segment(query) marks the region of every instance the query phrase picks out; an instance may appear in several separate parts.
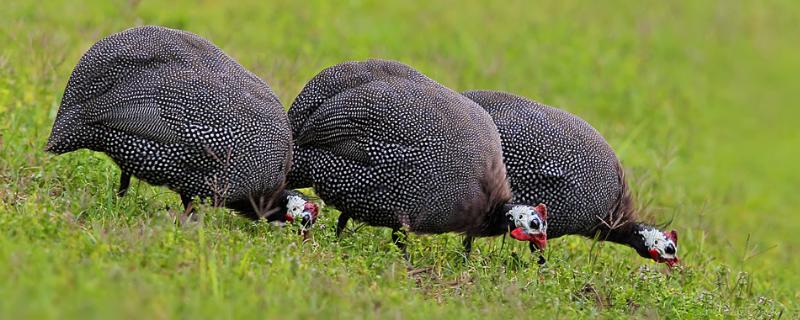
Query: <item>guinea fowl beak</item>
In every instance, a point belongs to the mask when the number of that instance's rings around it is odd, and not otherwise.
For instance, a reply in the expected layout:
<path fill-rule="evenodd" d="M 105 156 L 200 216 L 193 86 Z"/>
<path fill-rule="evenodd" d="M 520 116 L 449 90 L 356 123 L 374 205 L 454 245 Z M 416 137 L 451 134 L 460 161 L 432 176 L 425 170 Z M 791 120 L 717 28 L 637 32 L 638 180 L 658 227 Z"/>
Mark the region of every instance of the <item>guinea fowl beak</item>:
<path fill-rule="evenodd" d="M 517 240 L 524 241 L 528 241 L 533 242 L 535 246 L 539 249 L 545 249 L 547 242 L 547 238 L 546 234 L 542 233 L 530 234 L 526 233 L 523 229 L 518 227 L 511 232 L 511 237 Z"/>
<path fill-rule="evenodd" d="M 672 259 L 665 259 L 664 261 L 669 267 L 673 267 L 678 264 L 679 264 L 680 260 L 676 257 Z"/>
<path fill-rule="evenodd" d="M 669 267 L 673 267 L 678 264 L 680 262 L 677 256 L 673 258 L 665 258 L 661 257 L 661 256 L 657 250 L 653 249 L 652 248 L 649 252 L 653 260 L 659 263 L 666 263 Z"/>
<path fill-rule="evenodd" d="M 303 238 L 303 240 L 308 240 L 310 237 L 310 228 L 312 227 L 313 221 L 313 217 L 311 213 L 306 211 L 302 216 L 302 218 L 300 222 L 301 231 L 300 231 Z"/>

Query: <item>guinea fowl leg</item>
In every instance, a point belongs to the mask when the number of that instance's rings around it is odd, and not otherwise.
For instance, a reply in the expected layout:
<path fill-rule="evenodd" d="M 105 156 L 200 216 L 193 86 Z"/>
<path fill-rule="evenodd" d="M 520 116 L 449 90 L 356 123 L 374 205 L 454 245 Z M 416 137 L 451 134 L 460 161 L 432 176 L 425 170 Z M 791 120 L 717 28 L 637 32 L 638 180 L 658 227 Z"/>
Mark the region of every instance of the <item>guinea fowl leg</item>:
<path fill-rule="evenodd" d="M 464 263 L 467 263 L 472 249 L 472 245 L 474 240 L 474 237 L 467 235 L 466 235 L 462 242 L 462 243 L 464 247 Z"/>
<path fill-rule="evenodd" d="M 341 212 L 337 222 L 336 229 L 336 237 L 339 238 L 342 232 L 346 226 L 350 218 L 349 214 L 342 212 Z"/>
<path fill-rule="evenodd" d="M 392 229 L 392 240 L 395 244 L 401 251 L 405 260 L 410 263 L 410 258 L 406 249 L 406 245 L 405 240 L 407 237 L 406 231 L 398 228 Z"/>
<path fill-rule="evenodd" d="M 185 210 L 183 211 L 187 212 L 191 212 L 194 210 L 192 206 L 192 197 L 189 197 L 185 195 L 181 194 L 180 197 Z"/>
<path fill-rule="evenodd" d="M 194 210 L 192 202 L 192 197 L 191 197 L 181 194 L 180 196 L 184 207 L 184 212 L 181 214 L 180 221 L 182 224 L 194 211 Z"/>
<path fill-rule="evenodd" d="M 465 257 L 468 257 L 470 254 L 472 249 L 472 245 L 474 240 L 474 237 L 470 236 L 465 236 L 465 237 L 462 242 L 464 249 Z"/>
<path fill-rule="evenodd" d="M 529 248 L 532 254 L 534 255 L 538 254 L 539 256 L 537 263 L 540 265 L 542 265 L 546 263 L 546 260 L 543 255 L 541 250 L 536 247 L 533 242 L 530 242 L 529 244 Z"/>
<path fill-rule="evenodd" d="M 122 198 L 126 194 L 130 184 L 131 176 L 130 174 L 124 171 L 121 172 L 119 191 L 118 189 L 117 195 Z"/>

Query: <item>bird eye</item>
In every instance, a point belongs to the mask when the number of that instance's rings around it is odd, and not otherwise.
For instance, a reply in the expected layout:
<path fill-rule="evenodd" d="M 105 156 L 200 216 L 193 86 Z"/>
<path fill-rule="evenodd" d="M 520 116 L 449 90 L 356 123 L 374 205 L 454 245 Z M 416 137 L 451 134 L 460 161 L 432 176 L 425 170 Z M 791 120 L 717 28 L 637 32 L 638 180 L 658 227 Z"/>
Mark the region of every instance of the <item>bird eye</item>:
<path fill-rule="evenodd" d="M 676 251 L 674 246 L 670 244 L 665 249 L 665 253 L 668 254 L 672 255 L 675 254 Z"/>
<path fill-rule="evenodd" d="M 536 220 L 532 220 L 530 223 L 530 227 L 533 229 L 539 229 L 540 225 L 538 221 Z"/>

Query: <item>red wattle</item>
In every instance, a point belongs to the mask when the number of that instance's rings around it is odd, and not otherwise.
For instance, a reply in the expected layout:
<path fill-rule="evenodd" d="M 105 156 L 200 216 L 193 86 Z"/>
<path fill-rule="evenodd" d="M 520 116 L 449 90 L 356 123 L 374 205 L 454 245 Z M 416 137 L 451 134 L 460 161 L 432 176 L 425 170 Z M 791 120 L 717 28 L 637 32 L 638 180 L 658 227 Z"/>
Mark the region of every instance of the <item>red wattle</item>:
<path fill-rule="evenodd" d="M 318 214 L 318 208 L 316 204 L 309 202 L 307 202 L 304 206 L 304 210 L 307 211 L 311 212 L 313 218 L 316 218 Z"/>
<path fill-rule="evenodd" d="M 657 250 L 656 249 L 652 249 L 648 251 L 651 256 L 651 258 L 657 262 L 662 262 L 662 260 Z"/>
<path fill-rule="evenodd" d="M 670 267 L 672 267 L 676 265 L 680 262 L 678 258 L 677 257 L 673 259 L 667 259 L 665 260 L 666 264 Z"/>
<path fill-rule="evenodd" d="M 547 239 L 546 235 L 535 235 L 532 237 L 532 241 L 537 248 L 541 250 L 546 248 L 547 243 Z"/>
<path fill-rule="evenodd" d="M 533 242 L 535 246 L 539 249 L 545 249 L 547 242 L 547 238 L 545 234 L 537 234 L 531 235 L 527 233 L 521 228 L 517 228 L 511 231 L 511 237 L 517 240 L 522 241 L 528 241 Z"/>
<path fill-rule="evenodd" d="M 531 241 L 533 238 L 531 236 L 524 232 L 522 228 L 515 228 L 511 233 L 512 238 L 522 241 Z"/>

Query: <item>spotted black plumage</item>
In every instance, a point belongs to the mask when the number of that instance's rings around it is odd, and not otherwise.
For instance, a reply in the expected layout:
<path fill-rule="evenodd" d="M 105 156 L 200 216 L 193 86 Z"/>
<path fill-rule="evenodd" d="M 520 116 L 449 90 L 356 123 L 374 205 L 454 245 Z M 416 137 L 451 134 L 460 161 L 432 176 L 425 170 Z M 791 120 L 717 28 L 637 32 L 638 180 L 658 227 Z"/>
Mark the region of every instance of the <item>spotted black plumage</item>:
<path fill-rule="evenodd" d="M 463 94 L 483 107 L 492 117 L 498 129 L 502 142 L 504 160 L 515 203 L 545 203 L 548 207 L 548 237 L 553 238 L 571 234 L 593 237 L 629 245 L 644 257 L 651 258 L 653 248 L 666 259 L 674 258 L 678 237 L 673 233 L 663 233 L 650 226 L 636 221 L 635 209 L 621 165 L 613 150 L 601 135 L 589 124 L 575 115 L 512 94 L 490 91 L 470 91 Z M 646 245 L 648 237 L 658 237 L 663 245 L 657 248 Z"/>
<path fill-rule="evenodd" d="M 122 171 L 120 194 L 125 194 L 131 174 L 153 185 L 165 185 L 180 194 L 186 205 L 193 197 L 212 198 L 214 202 L 239 210 L 250 218 L 256 218 L 282 191 L 291 160 L 291 134 L 287 118 L 279 100 L 266 83 L 245 69 L 207 40 L 188 32 L 153 26 L 130 29 L 104 38 L 90 48 L 74 69 L 67 85 L 46 149 L 51 152 L 59 154 L 85 148 L 106 153 L 118 164 Z"/>
<path fill-rule="evenodd" d="M 476 104 L 401 63 L 381 60 L 344 63 L 325 69 L 308 83 L 296 99 L 289 111 L 289 118 L 295 140 L 295 163 L 289 177 L 289 187 L 314 187 L 321 198 L 341 211 L 339 229 L 351 218 L 373 225 L 399 229 L 403 227 L 418 233 L 460 232 L 470 236 L 492 236 L 504 233 L 514 226 L 505 214 L 512 207 L 506 204 L 511 197 L 502 160 L 499 137 L 490 116 Z M 530 208 L 525 214 L 533 214 Z"/>

